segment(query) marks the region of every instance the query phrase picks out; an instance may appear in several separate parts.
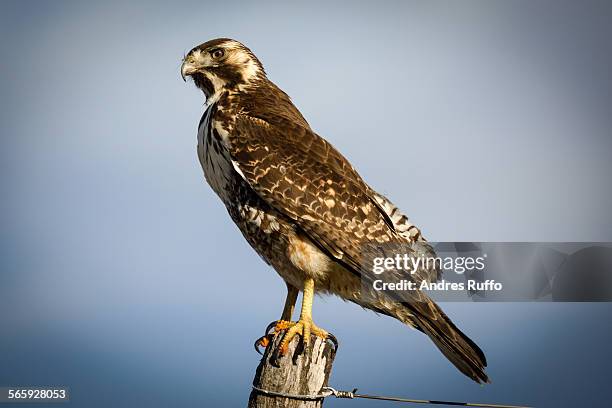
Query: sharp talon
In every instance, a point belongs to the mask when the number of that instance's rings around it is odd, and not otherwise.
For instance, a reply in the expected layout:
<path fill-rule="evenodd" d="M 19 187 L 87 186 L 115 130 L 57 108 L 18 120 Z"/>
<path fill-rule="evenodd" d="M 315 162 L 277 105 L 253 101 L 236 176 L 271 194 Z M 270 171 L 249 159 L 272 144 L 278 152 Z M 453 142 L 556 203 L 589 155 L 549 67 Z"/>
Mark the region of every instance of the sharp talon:
<path fill-rule="evenodd" d="M 254 347 L 256 351 L 256 352 L 262 356 L 265 354 L 259 349 L 257 341 L 254 345 Z"/>
<path fill-rule="evenodd" d="M 255 341 L 254 346 L 255 350 L 261 355 L 263 355 L 263 353 L 259 348 L 260 346 L 264 348 L 267 348 L 270 343 L 270 340 L 267 335 L 261 337 Z"/>
<path fill-rule="evenodd" d="M 328 340 L 333 344 L 334 348 L 334 353 L 337 352 L 339 345 L 339 343 L 337 339 L 333 334 L 329 333 L 327 333 L 327 337 L 326 340 Z"/>

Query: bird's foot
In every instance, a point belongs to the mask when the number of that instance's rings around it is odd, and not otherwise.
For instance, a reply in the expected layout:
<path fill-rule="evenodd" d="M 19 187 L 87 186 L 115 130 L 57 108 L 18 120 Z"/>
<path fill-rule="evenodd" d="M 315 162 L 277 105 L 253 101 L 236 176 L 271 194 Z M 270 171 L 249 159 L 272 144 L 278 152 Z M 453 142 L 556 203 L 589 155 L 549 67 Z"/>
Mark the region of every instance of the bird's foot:
<path fill-rule="evenodd" d="M 279 345 L 278 350 L 279 355 L 283 356 L 287 353 L 289 345 L 295 336 L 299 334 L 301 336 L 304 348 L 308 347 L 310 343 L 311 335 L 312 334 L 323 339 L 331 338 L 334 343 L 336 344 L 335 338 L 332 336 L 325 330 L 315 325 L 312 319 L 300 319 L 297 323 L 293 323 L 284 335 Z"/>
<path fill-rule="evenodd" d="M 312 319 L 301 319 L 297 322 L 281 320 L 270 323 L 266 329 L 266 334 L 260 338 L 255 343 L 255 348 L 257 352 L 263 355 L 259 348 L 260 346 L 266 348 L 271 345 L 277 335 L 282 334 L 280 341 L 270 356 L 270 363 L 275 366 L 279 366 L 279 359 L 288 353 L 289 344 L 297 334 L 302 338 L 302 347 L 297 349 L 299 355 L 308 347 L 311 339 L 311 334 L 324 339 L 330 341 L 334 348 L 334 353 L 338 351 L 338 341 L 334 335 L 315 325 Z"/>
<path fill-rule="evenodd" d="M 267 327 L 263 336 L 256 340 L 254 345 L 257 352 L 262 354 L 258 347 L 267 348 L 271 343 L 273 338 L 280 333 L 287 330 L 296 324 L 295 322 L 284 320 L 279 320 L 270 323 Z"/>

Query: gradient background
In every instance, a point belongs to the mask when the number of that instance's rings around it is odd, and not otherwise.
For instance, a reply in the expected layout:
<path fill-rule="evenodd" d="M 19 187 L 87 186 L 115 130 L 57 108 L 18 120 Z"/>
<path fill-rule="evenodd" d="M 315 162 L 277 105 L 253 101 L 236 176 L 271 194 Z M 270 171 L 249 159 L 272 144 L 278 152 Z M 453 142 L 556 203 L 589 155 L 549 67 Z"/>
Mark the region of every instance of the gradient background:
<path fill-rule="evenodd" d="M 197 123 L 203 110 L 203 96 L 178 76 L 181 58 L 193 45 L 225 35 L 243 41 L 260 57 L 273 80 L 290 95 L 314 128 L 344 152 L 376 190 L 389 195 L 434 241 L 612 241 L 612 137 L 612 6 L 607 1 L 334 2 L 296 4 L 257 2 L 130 3 L 116 2 L 2 1 L 0 12 L 1 89 L 0 314 L 0 385 L 64 385 L 71 388 L 74 407 L 182 407 L 245 406 L 258 358 L 251 343 L 281 311 L 285 285 L 247 245 L 204 180 L 195 153 Z M 487 353 L 493 384 L 480 388 L 455 370 L 423 335 L 334 298 L 315 301 L 315 321 L 335 333 L 342 343 L 330 382 L 337 388 L 359 387 L 362 392 L 414 397 L 557 406 L 608 406 L 612 333 L 612 304 L 446 303 L 444 309 Z M 329 400 L 327 407 L 384 407 L 386 402 Z"/>

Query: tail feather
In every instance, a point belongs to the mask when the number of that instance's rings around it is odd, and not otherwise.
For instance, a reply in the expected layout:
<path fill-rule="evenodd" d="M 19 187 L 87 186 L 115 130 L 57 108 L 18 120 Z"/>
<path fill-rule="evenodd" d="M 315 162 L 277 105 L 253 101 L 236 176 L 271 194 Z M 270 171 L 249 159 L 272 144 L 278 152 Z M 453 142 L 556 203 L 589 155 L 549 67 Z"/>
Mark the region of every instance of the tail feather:
<path fill-rule="evenodd" d="M 429 300 L 426 309 L 429 313 L 419 313 L 420 308 L 409 304 L 403 304 L 412 310 L 411 323 L 427 335 L 447 358 L 464 374 L 479 383 L 491 383 L 484 370 L 487 365 L 486 357 L 482 351 L 475 343 L 453 324 L 453 323 L 439 307 Z"/>

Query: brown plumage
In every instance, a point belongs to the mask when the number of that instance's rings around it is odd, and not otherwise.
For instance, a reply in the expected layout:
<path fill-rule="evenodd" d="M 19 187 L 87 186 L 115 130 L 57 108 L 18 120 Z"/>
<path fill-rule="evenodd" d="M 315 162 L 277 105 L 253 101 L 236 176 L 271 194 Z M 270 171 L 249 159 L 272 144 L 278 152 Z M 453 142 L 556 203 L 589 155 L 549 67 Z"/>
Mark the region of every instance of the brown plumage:
<path fill-rule="evenodd" d="M 456 367 L 475 381 L 487 382 L 485 357 L 481 350 L 451 322 L 441 309 L 422 292 L 414 291 L 402 298 L 383 292 L 362 293 L 362 283 L 374 279 L 362 266 L 364 244 L 405 243 L 424 240 L 419 230 L 386 198 L 367 185 L 347 160 L 329 143 L 313 131 L 287 95 L 268 79 L 261 63 L 248 48 L 236 41 L 228 39 L 217 39 L 197 46 L 185 57 L 181 71 L 183 77 L 190 76 L 207 97 L 207 107 L 198 130 L 198 154 L 206 179 L 225 204 L 230 215 L 247 240 L 265 261 L 271 265 L 287 283 L 289 288 L 306 289 L 308 280 L 314 282 L 314 290 L 320 293 L 332 293 L 367 308 L 393 317 L 424 332 Z M 420 270 L 417 278 L 433 281 L 439 278 L 439 270 Z"/>

